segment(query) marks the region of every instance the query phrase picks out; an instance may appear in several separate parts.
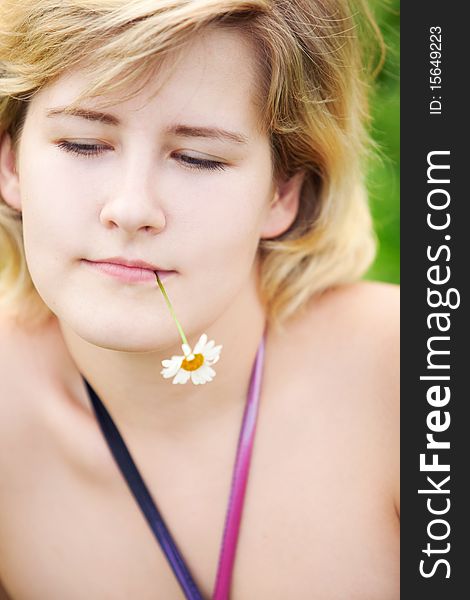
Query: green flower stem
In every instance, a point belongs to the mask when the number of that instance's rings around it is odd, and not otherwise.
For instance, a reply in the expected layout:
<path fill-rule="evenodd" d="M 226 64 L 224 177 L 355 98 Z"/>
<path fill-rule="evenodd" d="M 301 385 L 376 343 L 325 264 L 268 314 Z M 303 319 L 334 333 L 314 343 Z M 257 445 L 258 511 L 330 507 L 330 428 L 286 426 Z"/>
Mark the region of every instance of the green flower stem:
<path fill-rule="evenodd" d="M 166 292 L 156 270 L 155 273 L 158 285 L 164 297 L 172 317 L 174 320 L 180 334 L 182 340 L 184 344 L 189 345 L 183 330 L 175 314 L 174 310 Z"/>

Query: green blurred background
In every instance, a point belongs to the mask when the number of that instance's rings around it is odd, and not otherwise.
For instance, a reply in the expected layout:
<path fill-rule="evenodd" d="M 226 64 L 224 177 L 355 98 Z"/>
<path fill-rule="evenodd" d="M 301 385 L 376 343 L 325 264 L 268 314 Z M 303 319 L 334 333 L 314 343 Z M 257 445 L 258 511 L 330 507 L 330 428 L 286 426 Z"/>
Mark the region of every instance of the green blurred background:
<path fill-rule="evenodd" d="M 369 4 L 380 28 L 387 50 L 385 62 L 377 78 L 372 97 L 372 137 L 378 145 L 378 156 L 371 160 L 368 175 L 368 185 L 370 201 L 376 231 L 378 238 L 378 250 L 377 259 L 366 275 L 366 279 L 398 283 L 400 275 L 399 254 L 400 233 L 399 228 L 399 173 L 400 165 L 399 142 L 400 138 L 399 117 L 399 94 L 400 90 L 399 71 L 399 29 L 400 25 L 399 12 L 400 3 L 396 0 L 369 0 Z"/>

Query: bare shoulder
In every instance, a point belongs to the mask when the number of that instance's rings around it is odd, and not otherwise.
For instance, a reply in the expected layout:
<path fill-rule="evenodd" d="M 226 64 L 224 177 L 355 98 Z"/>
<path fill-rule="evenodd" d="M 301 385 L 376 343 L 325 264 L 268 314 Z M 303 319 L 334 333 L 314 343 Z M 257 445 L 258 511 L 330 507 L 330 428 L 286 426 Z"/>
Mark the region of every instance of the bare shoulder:
<path fill-rule="evenodd" d="M 298 331 L 309 332 L 299 339 L 299 343 L 304 345 L 304 351 L 308 353 L 308 347 L 335 362 L 336 368 L 345 374 L 354 373 L 356 380 L 365 379 L 380 397 L 385 409 L 394 412 L 398 410 L 399 400 L 400 296 L 399 287 L 395 285 L 375 282 L 361 282 L 334 288 L 314 299 L 296 325 Z M 318 344 L 312 344 L 312 336 L 317 339 Z"/>
<path fill-rule="evenodd" d="M 353 372 L 370 383 L 375 392 L 375 400 L 380 399 L 384 409 L 389 411 L 396 417 L 399 407 L 399 374 L 400 330 L 400 287 L 395 285 L 375 282 L 360 282 L 355 284 L 341 286 L 326 292 L 314 301 L 304 317 L 308 329 L 319 332 L 322 349 L 330 352 L 337 364 L 346 373 Z"/>
<path fill-rule="evenodd" d="M 379 324 L 386 328 L 375 332 L 379 335 L 396 331 L 399 323 L 399 308 L 400 290 L 399 286 L 392 284 L 377 282 L 362 281 L 357 283 L 332 288 L 312 300 L 310 310 L 305 312 L 305 317 L 315 318 L 316 314 L 328 315 L 332 323 L 341 323 L 342 326 L 347 325 L 353 328 L 359 326 L 369 332 Z"/>
<path fill-rule="evenodd" d="M 397 370 L 399 355 L 399 326 L 400 294 L 398 285 L 375 282 L 360 282 L 330 289 L 312 300 L 305 311 L 292 324 L 294 331 L 316 333 L 321 337 L 323 347 L 333 345 L 339 360 L 346 353 L 345 357 L 359 366 L 361 362 L 365 369 L 372 362 L 377 363 L 382 362 L 382 367 L 391 366 L 385 370 L 390 376 L 397 375 Z M 305 336 L 301 336 L 298 342 L 302 343 Z M 312 337 L 307 336 L 310 342 Z"/>
<path fill-rule="evenodd" d="M 399 511 L 399 352 L 399 325 L 400 295 L 398 286 L 389 284 L 372 282 L 360 282 L 331 289 L 312 300 L 305 311 L 290 322 L 285 338 L 291 340 L 291 351 L 303 357 L 303 378 L 305 389 L 312 386 L 312 377 L 315 377 L 315 386 L 322 385 L 325 394 L 330 394 L 329 401 L 340 407 L 341 415 L 369 440 L 374 440 L 374 452 L 381 452 L 381 469 L 388 479 L 388 485 L 397 514 Z"/>

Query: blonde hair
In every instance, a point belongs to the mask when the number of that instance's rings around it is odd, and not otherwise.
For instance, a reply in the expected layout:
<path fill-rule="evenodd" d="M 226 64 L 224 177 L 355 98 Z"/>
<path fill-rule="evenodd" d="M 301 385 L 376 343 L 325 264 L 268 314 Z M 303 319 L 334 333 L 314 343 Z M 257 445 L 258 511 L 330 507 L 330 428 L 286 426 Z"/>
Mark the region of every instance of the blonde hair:
<path fill-rule="evenodd" d="M 84 64 L 92 66 L 93 80 L 77 101 L 134 85 L 135 94 L 144 85 L 154 58 L 172 58 L 195 33 L 208 26 L 239 28 L 252 42 L 261 76 L 258 90 L 253 90 L 260 109 L 260 128 L 271 137 L 274 176 L 288 177 L 302 169 L 306 172 L 298 215 L 289 230 L 274 239 L 259 241 L 260 271 L 259 289 L 266 306 L 268 320 L 278 325 L 305 306 L 312 296 L 335 285 L 354 281 L 362 276 L 374 258 L 375 242 L 364 182 L 365 158 L 369 147 L 367 134 L 368 116 L 367 96 L 369 80 L 360 39 L 365 24 L 374 24 L 363 4 L 342 0 L 52 0 L 1 0 L 0 11 L 0 133 L 8 132 L 17 146 L 29 103 L 35 93 L 70 69 Z M 34 288 L 27 268 L 23 244 L 21 215 L 0 199 L 0 307 L 25 322 L 42 321 L 52 314 Z M 144 81 L 136 91 L 134 84 Z"/>

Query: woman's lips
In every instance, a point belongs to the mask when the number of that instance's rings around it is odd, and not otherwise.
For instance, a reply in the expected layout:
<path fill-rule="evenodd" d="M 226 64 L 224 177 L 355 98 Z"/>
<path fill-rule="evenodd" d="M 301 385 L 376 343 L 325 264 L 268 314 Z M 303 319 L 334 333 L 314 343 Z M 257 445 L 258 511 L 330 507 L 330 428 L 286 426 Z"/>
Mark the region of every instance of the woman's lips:
<path fill-rule="evenodd" d="M 81 260 L 95 270 L 111 276 L 128 283 L 145 282 L 151 281 L 156 283 L 155 271 L 154 271 L 140 267 L 130 267 L 114 263 L 98 262 L 89 261 L 85 259 Z M 157 271 L 160 279 L 164 279 L 176 272 L 174 271 Z"/>

